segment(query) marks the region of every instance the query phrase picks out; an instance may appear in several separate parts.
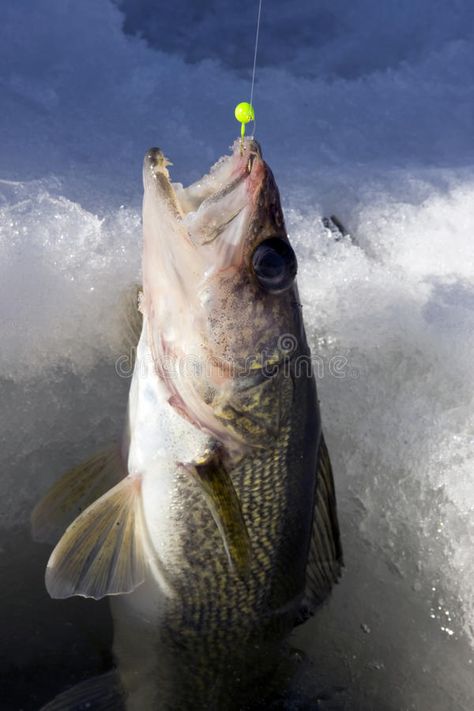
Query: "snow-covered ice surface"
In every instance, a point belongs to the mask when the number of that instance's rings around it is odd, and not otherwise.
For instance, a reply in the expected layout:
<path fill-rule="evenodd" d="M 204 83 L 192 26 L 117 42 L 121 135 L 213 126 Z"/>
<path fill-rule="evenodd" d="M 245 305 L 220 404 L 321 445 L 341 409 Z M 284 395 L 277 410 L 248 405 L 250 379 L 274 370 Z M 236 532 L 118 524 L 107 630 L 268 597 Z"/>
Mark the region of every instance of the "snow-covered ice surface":
<path fill-rule="evenodd" d="M 298 707 L 300 695 L 312 695 L 314 708 L 386 711 L 471 711 L 474 706 L 474 493 L 473 473 L 474 227 L 474 7 L 471 0 L 324 0 L 296 3 L 264 2 L 260 57 L 255 96 L 259 141 L 280 185 L 290 234 L 299 257 L 299 278 L 309 336 L 316 356 L 324 425 L 336 475 L 346 563 L 345 577 L 322 612 L 295 634 L 293 642 L 307 653 L 298 687 L 289 693 L 289 708 Z M 236 102 L 248 96 L 257 2 L 224 1 L 157 3 L 150 0 L 97 0 L 3 0 L 0 6 L 0 314 L 1 469 L 0 480 L 1 571 L 0 640 L 3 709 L 34 709 L 62 688 L 109 666 L 110 622 L 106 604 L 80 600 L 52 602 L 43 590 L 42 574 L 50 549 L 29 543 L 28 518 L 32 505 L 58 474 L 119 434 L 129 381 L 116 375 L 114 364 L 121 347 L 119 299 L 124 289 L 139 279 L 141 164 L 145 149 L 158 143 L 174 161 L 173 178 L 190 183 L 227 149 L 238 131 L 231 111 Z M 321 224 L 321 216 L 336 213 L 359 242 L 335 241 Z"/>

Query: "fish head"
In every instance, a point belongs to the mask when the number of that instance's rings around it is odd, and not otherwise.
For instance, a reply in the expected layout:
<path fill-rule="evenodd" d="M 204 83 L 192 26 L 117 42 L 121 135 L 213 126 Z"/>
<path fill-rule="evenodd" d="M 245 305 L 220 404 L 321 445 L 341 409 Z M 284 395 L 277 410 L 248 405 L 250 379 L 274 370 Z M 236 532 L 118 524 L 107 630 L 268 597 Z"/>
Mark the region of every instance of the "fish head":
<path fill-rule="evenodd" d="M 280 363 L 307 351 L 295 278 L 297 269 L 296 258 L 287 235 L 277 185 L 256 141 L 249 138 L 236 141 L 231 154 L 219 160 L 206 175 L 188 187 L 171 183 L 168 170 L 169 163 L 160 150 L 152 149 L 146 154 L 144 166 L 144 252 L 143 263 L 144 285 L 143 310 L 147 320 L 154 361 L 160 372 L 164 361 L 172 364 L 173 376 L 168 378 L 173 401 L 187 411 L 187 418 L 197 420 L 194 412 L 206 405 L 212 410 L 211 419 L 215 418 L 216 402 L 229 401 L 250 382 L 261 380 L 267 371 L 273 372 Z M 177 365 L 186 363 L 187 377 Z"/>

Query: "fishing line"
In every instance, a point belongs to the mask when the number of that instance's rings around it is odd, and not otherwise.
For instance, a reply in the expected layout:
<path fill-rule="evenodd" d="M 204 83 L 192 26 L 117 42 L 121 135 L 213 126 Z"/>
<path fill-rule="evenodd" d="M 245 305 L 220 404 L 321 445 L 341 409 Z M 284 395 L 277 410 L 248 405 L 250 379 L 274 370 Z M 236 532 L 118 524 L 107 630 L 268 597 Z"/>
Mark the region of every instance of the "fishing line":
<path fill-rule="evenodd" d="M 259 0 L 259 5 L 258 10 L 256 31 L 253 64 L 252 78 L 251 87 L 250 99 L 249 103 L 252 105 L 253 99 L 255 79 L 258 47 L 259 39 L 259 34 L 261 17 L 262 1 L 264 0 Z"/>
<path fill-rule="evenodd" d="M 242 102 L 237 105 L 234 112 L 235 117 L 241 124 L 241 154 L 243 150 L 243 141 L 245 133 L 245 125 L 251 121 L 254 122 L 252 138 L 255 136 L 256 126 L 255 114 L 252 102 L 253 102 L 257 58 L 259 39 L 262 5 L 263 0 L 259 0 L 257 19 L 254 51 L 252 75 L 250 98 L 250 102 Z"/>

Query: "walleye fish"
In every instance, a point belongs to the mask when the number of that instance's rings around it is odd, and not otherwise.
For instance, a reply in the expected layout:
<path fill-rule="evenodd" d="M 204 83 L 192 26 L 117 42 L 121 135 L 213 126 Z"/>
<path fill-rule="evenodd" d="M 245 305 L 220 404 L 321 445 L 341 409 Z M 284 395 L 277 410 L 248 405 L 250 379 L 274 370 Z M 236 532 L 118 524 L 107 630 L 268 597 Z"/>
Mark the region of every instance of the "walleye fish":
<path fill-rule="evenodd" d="M 110 596 L 114 627 L 114 653 L 118 672 L 93 679 L 56 698 L 45 709 L 74 709 L 87 700 L 93 708 L 140 710 L 248 708 L 258 697 L 259 679 L 270 672 L 280 646 L 293 627 L 313 614 L 340 575 L 342 558 L 331 464 L 321 430 L 320 414 L 296 284 L 296 258 L 287 236 L 277 185 L 256 141 L 248 138 L 235 143 L 232 154 L 219 160 L 207 175 L 187 188 L 170 182 L 167 160 L 159 149 L 151 149 L 145 156 L 143 171 L 143 292 L 130 331 L 140 329 L 122 448 L 102 452 L 70 472 L 52 488 L 33 513 L 33 532 L 39 541 L 61 537 L 48 562 L 45 584 L 52 598 Z"/>

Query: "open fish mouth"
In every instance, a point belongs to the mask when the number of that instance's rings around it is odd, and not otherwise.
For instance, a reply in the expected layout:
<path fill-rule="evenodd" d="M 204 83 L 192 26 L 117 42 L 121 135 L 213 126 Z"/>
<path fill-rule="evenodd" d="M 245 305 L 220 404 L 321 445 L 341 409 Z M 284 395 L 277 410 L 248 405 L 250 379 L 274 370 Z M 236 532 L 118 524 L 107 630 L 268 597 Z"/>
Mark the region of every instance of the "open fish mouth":
<path fill-rule="evenodd" d="M 248 234 L 266 171 L 259 144 L 255 140 L 248 138 L 234 143 L 232 153 L 220 159 L 207 174 L 187 187 L 171 181 L 168 167 L 171 163 L 159 148 L 150 148 L 145 157 L 143 169 L 146 205 L 147 192 L 155 204 L 155 223 L 157 227 L 164 222 L 159 238 L 166 241 L 172 232 L 178 232 L 194 248 L 205 247 L 198 259 L 207 275 L 212 271 L 239 264 L 243 255 L 245 238 Z M 180 250 L 180 246 L 174 244 L 173 249 Z M 185 261 L 185 254 L 180 257 Z"/>
<path fill-rule="evenodd" d="M 203 209 L 229 195 L 246 179 L 251 175 L 254 162 L 262 162 L 262 156 L 260 146 L 254 139 L 249 138 L 242 141 L 238 140 L 234 143 L 231 155 L 223 157 L 212 166 L 209 173 L 185 188 L 179 183 L 170 183 L 168 167 L 172 164 L 159 148 L 152 148 L 147 152 L 144 162 L 144 179 L 146 183 L 147 174 L 152 176 L 163 175 L 168 181 L 168 186 L 163 185 L 170 199 L 174 199 L 181 215 L 196 214 L 198 210 Z"/>

